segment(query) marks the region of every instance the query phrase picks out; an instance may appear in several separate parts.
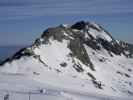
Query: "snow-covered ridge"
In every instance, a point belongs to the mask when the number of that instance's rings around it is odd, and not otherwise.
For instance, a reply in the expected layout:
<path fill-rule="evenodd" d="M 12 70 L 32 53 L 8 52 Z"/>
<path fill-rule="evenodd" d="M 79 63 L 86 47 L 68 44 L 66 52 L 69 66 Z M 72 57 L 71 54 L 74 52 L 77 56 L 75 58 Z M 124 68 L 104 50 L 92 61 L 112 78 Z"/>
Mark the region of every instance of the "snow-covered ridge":
<path fill-rule="evenodd" d="M 40 82 L 45 83 L 52 84 L 57 86 L 68 87 L 66 83 L 75 84 L 76 88 L 78 87 L 83 90 L 89 91 L 90 88 L 101 93 L 110 94 L 110 93 L 119 95 L 120 96 L 125 95 L 123 96 L 133 95 L 133 57 L 133 45 L 120 41 L 115 40 L 110 33 L 105 30 L 104 28 L 97 24 L 90 22 L 81 21 L 71 25 L 62 25 L 45 30 L 40 37 L 41 38 L 36 39 L 34 43 L 30 47 L 24 48 L 19 51 L 13 56 L 9 58 L 0 64 L 0 73 L 5 73 L 20 74 L 28 76 L 33 79 Z M 46 79 L 51 76 L 51 79 Z M 69 79 L 74 80 L 70 81 Z"/>

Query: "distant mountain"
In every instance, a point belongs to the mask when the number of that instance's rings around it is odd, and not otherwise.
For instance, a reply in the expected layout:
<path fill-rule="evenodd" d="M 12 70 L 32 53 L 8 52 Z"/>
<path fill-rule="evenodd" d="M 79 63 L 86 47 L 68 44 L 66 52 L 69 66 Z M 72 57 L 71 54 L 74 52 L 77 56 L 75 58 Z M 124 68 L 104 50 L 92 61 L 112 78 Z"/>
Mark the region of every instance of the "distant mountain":
<path fill-rule="evenodd" d="M 68 83 L 73 84 L 74 79 L 81 80 L 78 84 L 82 83 L 82 85 L 79 85 L 79 89 L 83 89 L 86 88 L 89 92 L 89 86 L 94 87 L 94 90 L 99 91 L 102 93 L 114 94 L 118 94 L 121 96 L 127 95 L 125 96 L 132 95 L 133 97 L 133 45 L 122 41 L 117 40 L 113 37 L 112 37 L 110 33 L 101 26 L 93 22 L 80 21 L 72 25 L 61 25 L 53 28 L 49 28 L 43 32 L 40 38 L 36 39 L 34 43 L 30 46 L 22 49 L 12 56 L 7 59 L 1 63 L 0 72 L 3 73 L 17 73 L 26 75 L 36 80 L 38 80 L 44 83 L 46 82 L 54 85 L 58 85 L 65 77 L 73 78 L 73 82 L 68 80 Z M 50 75 L 59 75 L 59 79 L 55 77 L 53 80 L 56 80 L 56 82 L 51 81 L 47 81 Z M 91 81 L 91 85 L 87 84 Z M 47 72 L 52 74 L 47 74 Z"/>

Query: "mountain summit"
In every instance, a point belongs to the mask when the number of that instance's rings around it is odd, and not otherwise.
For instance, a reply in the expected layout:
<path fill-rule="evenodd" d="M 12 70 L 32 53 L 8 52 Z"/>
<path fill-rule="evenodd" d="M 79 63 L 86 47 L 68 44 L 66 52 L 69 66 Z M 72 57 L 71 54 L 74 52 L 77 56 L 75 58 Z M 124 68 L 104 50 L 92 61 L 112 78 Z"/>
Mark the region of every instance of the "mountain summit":
<path fill-rule="evenodd" d="M 129 44 L 125 42 L 114 39 L 108 31 L 107 31 L 101 26 L 93 22 L 80 21 L 72 25 L 60 25 L 56 27 L 46 29 L 42 34 L 40 38 L 36 39 L 34 43 L 30 46 L 22 49 L 15 54 L 11 57 L 7 59 L 0 64 L 0 73 L 7 73 L 27 75 L 27 77 L 30 77 L 41 82 L 46 83 L 52 84 L 64 87 L 68 87 L 73 84 L 77 85 L 79 89 L 81 89 L 84 91 L 90 91 L 91 88 L 93 88 L 92 91 L 98 91 L 102 93 L 106 93 L 110 94 L 110 93 L 122 95 L 133 95 L 133 45 Z"/>

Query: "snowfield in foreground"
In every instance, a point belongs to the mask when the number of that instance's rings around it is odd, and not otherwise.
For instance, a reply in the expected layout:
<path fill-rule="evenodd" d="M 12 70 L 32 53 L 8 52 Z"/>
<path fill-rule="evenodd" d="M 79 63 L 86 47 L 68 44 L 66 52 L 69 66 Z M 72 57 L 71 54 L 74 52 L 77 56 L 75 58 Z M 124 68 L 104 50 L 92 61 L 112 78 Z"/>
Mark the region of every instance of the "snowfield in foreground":
<path fill-rule="evenodd" d="M 69 87 L 63 88 L 56 86 L 52 86 L 45 83 L 45 85 L 43 82 L 43 84 L 30 79 L 25 76 L 21 74 L 22 75 L 16 74 L 0 74 L 0 100 L 4 100 L 8 94 L 8 99 L 5 100 L 54 100 L 52 99 L 57 100 L 132 100 L 132 98 L 130 97 L 121 97 L 111 96 L 95 93 L 92 92 L 91 87 L 89 91 L 90 92 L 81 91 L 77 89 L 74 90 L 72 86 L 75 84 L 73 84 Z M 50 78 L 52 78 L 51 76 Z"/>
<path fill-rule="evenodd" d="M 43 32 L 40 38 L 36 39 L 36 41 L 30 46 L 22 49 L 15 54 L 11 57 L 0 63 L 0 95 L 1 99 L 5 98 L 5 100 L 11 100 L 39 100 L 53 100 L 51 99 L 60 100 L 120 100 L 133 100 L 133 45 L 120 41 L 114 39 L 109 32 L 108 32 L 103 28 L 99 25 L 93 23 L 81 21 L 73 25 L 61 25 L 53 28 L 49 28 Z"/>

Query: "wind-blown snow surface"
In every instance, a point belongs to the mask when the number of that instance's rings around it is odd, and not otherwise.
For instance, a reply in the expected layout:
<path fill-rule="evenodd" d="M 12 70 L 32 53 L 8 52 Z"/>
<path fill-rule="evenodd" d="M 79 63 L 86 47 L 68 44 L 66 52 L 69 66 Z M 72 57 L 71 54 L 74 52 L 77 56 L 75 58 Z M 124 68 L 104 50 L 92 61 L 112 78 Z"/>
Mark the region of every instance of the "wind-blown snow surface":
<path fill-rule="evenodd" d="M 28 89 L 32 86 L 31 90 L 32 89 L 38 89 L 42 88 L 47 90 L 51 89 L 55 93 L 52 98 L 56 97 L 62 100 L 86 100 L 90 99 L 98 100 L 107 99 L 107 98 L 116 100 L 121 99 L 125 100 L 132 99 L 133 93 L 133 59 L 130 50 L 126 49 L 128 45 L 122 45 L 116 40 L 106 31 L 100 26 L 94 23 L 83 22 L 79 22 L 71 26 L 65 25 L 53 28 L 50 28 L 43 32 L 42 36 L 38 39 L 35 42 L 32 46 L 21 50 L 12 57 L 1 63 L 0 71 L 1 75 L 0 84 L 4 88 L 0 88 L 4 90 L 5 88 L 9 91 L 15 91 L 15 89 L 19 89 L 16 91 L 24 91 L 20 88 L 17 88 L 23 84 L 25 84 L 21 86 Z M 19 86 L 11 89 L 10 82 L 16 83 Z M 29 82 L 34 83 L 37 85 L 28 85 Z M 15 80 L 24 77 L 23 81 Z M 42 100 L 41 97 L 40 95 L 40 100 Z M 7 86 L 5 85 L 7 81 Z M 33 95 L 34 99 L 38 97 L 34 97 Z M 9 88 L 5 87 L 9 86 Z M 27 91 L 33 91 L 29 90 Z"/>

